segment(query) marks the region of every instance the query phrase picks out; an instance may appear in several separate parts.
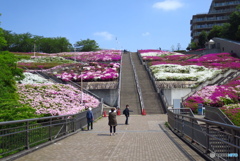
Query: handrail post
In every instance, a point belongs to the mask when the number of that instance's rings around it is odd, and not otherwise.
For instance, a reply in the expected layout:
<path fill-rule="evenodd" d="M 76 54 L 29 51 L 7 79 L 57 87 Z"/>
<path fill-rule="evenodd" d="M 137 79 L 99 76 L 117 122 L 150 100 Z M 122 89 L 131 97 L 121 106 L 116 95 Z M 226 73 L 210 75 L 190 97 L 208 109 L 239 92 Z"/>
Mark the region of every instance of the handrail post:
<path fill-rule="evenodd" d="M 67 116 L 64 117 L 65 121 L 65 136 L 68 132 L 68 126 L 67 128 L 68 121 Z"/>
<path fill-rule="evenodd" d="M 49 131 L 49 140 L 52 141 L 52 118 L 50 118 L 50 122 Z"/>
<path fill-rule="evenodd" d="M 190 118 L 191 124 L 191 143 L 195 142 L 194 141 L 194 125 L 193 120 L 194 119 Z"/>
<path fill-rule="evenodd" d="M 27 121 L 26 124 L 26 149 L 30 149 L 29 142 L 29 121 Z"/>
<path fill-rule="evenodd" d="M 207 154 L 209 150 L 209 125 L 207 122 L 206 127 L 206 145 L 205 154 Z"/>
<path fill-rule="evenodd" d="M 231 142 L 233 145 L 237 145 L 237 141 L 235 135 L 236 134 L 234 129 L 231 129 Z M 232 153 L 236 153 L 237 151 L 236 147 L 232 147 L 231 150 Z M 238 155 L 240 155 L 239 153 Z"/>

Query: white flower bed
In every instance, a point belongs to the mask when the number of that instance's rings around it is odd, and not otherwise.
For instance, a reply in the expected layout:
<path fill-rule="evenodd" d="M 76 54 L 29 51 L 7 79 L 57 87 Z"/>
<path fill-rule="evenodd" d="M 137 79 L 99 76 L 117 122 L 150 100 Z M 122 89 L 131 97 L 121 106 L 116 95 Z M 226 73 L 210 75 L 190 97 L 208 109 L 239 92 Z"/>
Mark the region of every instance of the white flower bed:
<path fill-rule="evenodd" d="M 222 72 L 222 70 L 212 69 L 207 68 L 202 66 L 192 65 L 183 66 L 179 65 L 169 64 L 163 64 L 159 65 L 154 65 L 150 66 L 150 68 L 152 71 L 154 76 L 158 81 L 162 80 L 173 81 L 193 81 L 202 82 L 212 78 L 218 74 Z"/>
<path fill-rule="evenodd" d="M 147 56 L 160 56 L 161 57 L 171 55 L 184 55 L 184 54 L 172 52 L 163 51 L 161 52 L 151 52 L 141 53 L 141 55 L 142 57 Z"/>
<path fill-rule="evenodd" d="M 54 83 L 47 80 L 48 79 L 43 78 L 38 75 L 27 72 L 22 73 L 24 74 L 25 78 L 23 80 L 19 81 L 19 83 L 24 84 L 30 84 L 47 83 L 52 84 Z"/>

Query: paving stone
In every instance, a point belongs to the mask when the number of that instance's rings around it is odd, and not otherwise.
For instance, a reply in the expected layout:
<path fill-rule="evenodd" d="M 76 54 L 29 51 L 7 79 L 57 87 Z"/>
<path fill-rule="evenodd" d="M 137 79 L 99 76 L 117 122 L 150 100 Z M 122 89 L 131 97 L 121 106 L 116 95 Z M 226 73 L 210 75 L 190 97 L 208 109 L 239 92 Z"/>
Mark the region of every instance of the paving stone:
<path fill-rule="evenodd" d="M 81 131 L 78 133 L 43 148 L 37 150 L 20 158 L 16 159 L 16 161 L 84 161 L 99 161 L 103 160 L 114 161 L 166 161 L 176 161 L 205 160 L 190 148 L 163 125 L 167 120 L 167 115 L 160 114 L 158 115 L 146 115 L 148 116 L 134 115 L 130 116 L 129 125 L 124 125 L 125 117 L 123 116 L 117 116 L 118 125 L 117 128 L 117 133 L 114 137 L 109 135 L 109 129 L 107 117 L 101 119 L 94 123 L 94 129 L 90 131 Z"/>

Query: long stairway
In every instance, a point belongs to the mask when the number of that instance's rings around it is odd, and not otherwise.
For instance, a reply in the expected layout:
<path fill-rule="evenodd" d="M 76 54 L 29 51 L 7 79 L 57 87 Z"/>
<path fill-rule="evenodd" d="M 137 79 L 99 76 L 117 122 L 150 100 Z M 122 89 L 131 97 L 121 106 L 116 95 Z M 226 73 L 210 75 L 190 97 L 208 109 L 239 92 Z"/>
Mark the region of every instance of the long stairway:
<path fill-rule="evenodd" d="M 132 59 L 134 63 L 138 77 L 140 86 L 142 93 L 143 100 L 145 108 L 147 114 L 160 114 L 164 113 L 164 111 L 159 97 L 153 86 L 148 74 L 143 65 L 142 65 L 138 56 L 137 53 L 132 53 Z"/>
<path fill-rule="evenodd" d="M 122 59 L 122 72 L 121 83 L 120 102 L 120 106 L 122 110 L 125 108 L 125 107 L 127 103 L 130 107 L 130 110 L 132 110 L 131 114 L 141 114 L 141 110 L 139 98 L 137 91 L 136 82 L 135 83 L 134 73 L 130 58 L 130 54 L 128 52 L 127 54 L 123 54 Z"/>

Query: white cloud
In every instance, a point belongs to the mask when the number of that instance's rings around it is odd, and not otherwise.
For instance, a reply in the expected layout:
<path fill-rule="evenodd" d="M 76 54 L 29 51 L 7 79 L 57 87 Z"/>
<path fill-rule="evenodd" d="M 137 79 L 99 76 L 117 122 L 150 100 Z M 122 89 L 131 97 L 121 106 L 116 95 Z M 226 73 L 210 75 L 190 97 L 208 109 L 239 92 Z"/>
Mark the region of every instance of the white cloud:
<path fill-rule="evenodd" d="M 98 32 L 94 33 L 94 35 L 103 37 L 104 39 L 108 40 L 112 40 L 114 37 L 114 35 L 113 35 L 108 32 L 104 31 L 105 32 Z"/>
<path fill-rule="evenodd" d="M 151 34 L 148 32 L 144 32 L 146 33 L 142 33 L 142 36 L 149 36 Z"/>
<path fill-rule="evenodd" d="M 179 8 L 183 7 L 184 4 L 182 3 L 178 0 L 163 0 L 165 1 L 155 3 L 154 5 L 153 3 L 153 8 L 162 9 L 166 11 L 173 10 L 175 10 Z"/>

